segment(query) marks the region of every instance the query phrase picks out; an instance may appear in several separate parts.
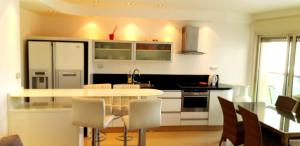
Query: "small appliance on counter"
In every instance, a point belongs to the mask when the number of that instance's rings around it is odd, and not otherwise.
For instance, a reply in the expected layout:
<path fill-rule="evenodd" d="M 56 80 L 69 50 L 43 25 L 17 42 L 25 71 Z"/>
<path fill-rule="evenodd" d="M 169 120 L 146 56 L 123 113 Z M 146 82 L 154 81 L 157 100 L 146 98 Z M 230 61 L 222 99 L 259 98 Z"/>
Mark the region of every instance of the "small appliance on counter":
<path fill-rule="evenodd" d="M 219 83 L 219 75 L 217 74 L 212 74 L 214 75 L 210 75 L 209 78 L 209 85 L 213 87 L 218 87 Z"/>

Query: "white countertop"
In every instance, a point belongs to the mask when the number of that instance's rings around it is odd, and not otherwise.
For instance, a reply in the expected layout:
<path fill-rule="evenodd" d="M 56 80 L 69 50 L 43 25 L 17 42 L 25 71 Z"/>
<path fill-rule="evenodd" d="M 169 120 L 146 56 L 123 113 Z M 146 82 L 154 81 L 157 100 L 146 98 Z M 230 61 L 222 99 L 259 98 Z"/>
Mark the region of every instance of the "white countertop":
<path fill-rule="evenodd" d="M 8 93 L 9 98 L 10 97 L 33 97 L 37 98 L 44 97 L 92 97 L 99 96 L 103 97 L 107 96 L 155 96 L 163 94 L 163 91 L 155 89 L 21 89 L 23 90 L 19 90 L 12 92 Z"/>

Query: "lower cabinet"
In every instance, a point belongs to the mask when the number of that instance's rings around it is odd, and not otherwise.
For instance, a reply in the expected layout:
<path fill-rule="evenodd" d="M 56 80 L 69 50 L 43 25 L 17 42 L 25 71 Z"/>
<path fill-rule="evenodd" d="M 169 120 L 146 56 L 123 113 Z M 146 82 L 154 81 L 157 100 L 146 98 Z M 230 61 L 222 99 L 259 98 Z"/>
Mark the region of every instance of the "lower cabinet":
<path fill-rule="evenodd" d="M 162 113 L 162 126 L 176 126 L 180 125 L 181 121 L 180 116 L 180 112 L 178 113 Z"/>
<path fill-rule="evenodd" d="M 192 119 L 188 120 L 181 120 L 181 124 L 182 126 L 193 125 L 208 125 L 208 120 L 203 120 Z"/>
<path fill-rule="evenodd" d="M 223 125 L 223 117 L 222 110 L 219 103 L 218 98 L 218 96 L 220 96 L 232 101 L 232 90 L 212 90 L 210 91 L 209 102 L 209 109 L 207 113 L 207 111 L 199 112 L 181 112 L 181 106 L 182 102 L 181 95 L 181 91 L 165 91 L 164 94 L 158 97 L 162 100 L 162 126 L 180 126 L 180 125 L 184 126 L 191 125 L 210 125 L 212 126 Z M 123 127 L 124 125 L 121 119 L 121 118 L 114 120 L 110 126 L 111 127 Z M 151 99 L 158 98 L 156 97 L 152 97 Z"/>
<path fill-rule="evenodd" d="M 211 90 L 210 92 L 209 107 L 208 124 L 209 125 L 223 125 L 223 113 L 220 104 L 218 100 L 218 96 L 222 97 L 230 101 L 232 101 L 232 94 L 233 94 L 232 90 Z"/>
<path fill-rule="evenodd" d="M 181 112 L 181 125 L 208 125 L 208 112 Z"/>
<path fill-rule="evenodd" d="M 175 91 L 171 92 L 165 91 L 164 94 L 159 97 L 161 100 L 162 98 L 162 126 L 176 126 L 180 125 L 181 119 L 180 120 L 181 112 L 181 91 Z"/>

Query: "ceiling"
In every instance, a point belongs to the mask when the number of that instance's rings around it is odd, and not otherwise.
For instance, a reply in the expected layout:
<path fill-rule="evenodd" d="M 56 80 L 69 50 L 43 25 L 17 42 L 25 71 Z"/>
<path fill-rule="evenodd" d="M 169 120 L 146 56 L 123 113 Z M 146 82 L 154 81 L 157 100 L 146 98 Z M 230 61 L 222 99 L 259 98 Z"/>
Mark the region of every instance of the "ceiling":
<path fill-rule="evenodd" d="M 106 9 L 117 11 L 120 9 L 128 10 L 135 9 L 146 10 L 150 13 L 159 10 L 182 11 L 207 11 L 230 12 L 238 13 L 255 14 L 270 11 L 286 9 L 292 9 L 300 7 L 300 0 L 53 0 L 54 1 L 61 2 L 67 4 L 85 7 L 88 7 L 100 10 Z M 53 7 L 54 5 L 49 5 L 50 2 L 46 2 L 51 0 L 21 0 L 21 7 L 37 12 L 42 13 L 53 13 L 53 11 L 61 12 L 59 8 Z M 58 7 L 61 5 L 56 5 Z"/>

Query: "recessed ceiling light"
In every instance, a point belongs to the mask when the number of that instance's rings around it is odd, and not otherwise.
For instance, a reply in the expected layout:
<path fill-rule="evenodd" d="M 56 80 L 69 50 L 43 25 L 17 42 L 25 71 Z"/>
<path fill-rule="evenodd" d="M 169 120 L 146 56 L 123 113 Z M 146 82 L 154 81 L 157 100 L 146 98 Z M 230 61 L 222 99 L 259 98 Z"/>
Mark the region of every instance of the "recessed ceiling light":
<path fill-rule="evenodd" d="M 127 2 L 127 4 L 128 6 L 133 5 L 129 2 Z"/>

